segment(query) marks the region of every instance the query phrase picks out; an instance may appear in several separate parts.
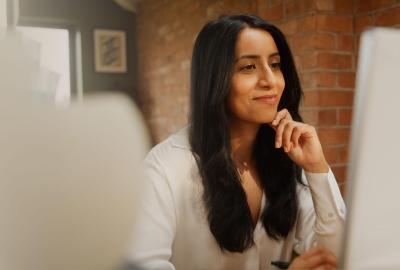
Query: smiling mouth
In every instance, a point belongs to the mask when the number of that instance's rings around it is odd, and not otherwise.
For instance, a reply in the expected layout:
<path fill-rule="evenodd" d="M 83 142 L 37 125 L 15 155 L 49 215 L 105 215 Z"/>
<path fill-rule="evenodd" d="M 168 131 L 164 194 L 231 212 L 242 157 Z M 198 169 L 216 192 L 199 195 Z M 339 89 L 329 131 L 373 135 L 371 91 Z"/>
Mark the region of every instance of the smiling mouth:
<path fill-rule="evenodd" d="M 276 95 L 272 95 L 268 96 L 262 96 L 254 98 L 253 99 L 253 100 L 264 103 L 274 105 L 278 103 L 278 96 Z"/>

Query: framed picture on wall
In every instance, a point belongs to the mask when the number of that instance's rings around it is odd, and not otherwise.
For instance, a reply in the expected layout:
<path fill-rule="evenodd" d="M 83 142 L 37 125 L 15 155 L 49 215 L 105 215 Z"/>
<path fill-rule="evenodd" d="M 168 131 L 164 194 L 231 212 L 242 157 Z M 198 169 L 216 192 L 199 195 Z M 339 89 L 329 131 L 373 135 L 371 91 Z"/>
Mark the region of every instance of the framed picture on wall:
<path fill-rule="evenodd" d="M 126 45 L 126 33 L 120 30 L 116 30 L 94 29 L 95 63 L 95 71 L 105 73 L 123 73 L 127 72 Z"/>

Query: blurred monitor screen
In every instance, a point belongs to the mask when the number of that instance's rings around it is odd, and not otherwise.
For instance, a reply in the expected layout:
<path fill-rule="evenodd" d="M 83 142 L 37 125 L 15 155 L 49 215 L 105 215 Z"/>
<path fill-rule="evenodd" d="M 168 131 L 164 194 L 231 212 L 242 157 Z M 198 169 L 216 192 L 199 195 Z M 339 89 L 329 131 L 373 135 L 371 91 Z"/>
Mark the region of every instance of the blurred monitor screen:
<path fill-rule="evenodd" d="M 348 191 L 347 204 L 349 208 L 347 228 L 344 244 L 343 269 L 400 269 L 400 236 L 399 232 L 400 224 L 400 179 L 399 175 L 400 129 L 400 30 L 376 28 L 362 33 L 357 76 L 354 108 L 349 170 L 347 183 Z"/>

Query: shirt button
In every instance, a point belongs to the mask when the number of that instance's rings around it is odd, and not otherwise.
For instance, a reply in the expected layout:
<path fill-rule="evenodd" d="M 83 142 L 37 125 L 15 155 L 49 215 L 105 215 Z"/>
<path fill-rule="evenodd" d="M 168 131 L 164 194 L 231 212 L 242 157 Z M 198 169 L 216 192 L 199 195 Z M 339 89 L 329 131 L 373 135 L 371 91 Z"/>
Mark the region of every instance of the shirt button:
<path fill-rule="evenodd" d="M 328 217 L 331 218 L 334 216 L 333 213 L 329 212 L 331 213 L 328 213 Z"/>

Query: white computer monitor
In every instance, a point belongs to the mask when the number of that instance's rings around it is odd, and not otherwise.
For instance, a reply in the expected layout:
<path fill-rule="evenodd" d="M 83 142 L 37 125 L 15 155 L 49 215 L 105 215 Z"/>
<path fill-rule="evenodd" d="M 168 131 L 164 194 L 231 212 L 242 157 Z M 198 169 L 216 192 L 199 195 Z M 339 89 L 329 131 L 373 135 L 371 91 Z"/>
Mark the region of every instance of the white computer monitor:
<path fill-rule="evenodd" d="M 346 233 L 344 241 L 343 269 L 400 269 L 400 173 L 400 73 L 400 30 L 379 28 L 374 28 L 362 33 L 356 85 L 349 167 L 347 182 L 347 204 L 349 209 Z"/>

